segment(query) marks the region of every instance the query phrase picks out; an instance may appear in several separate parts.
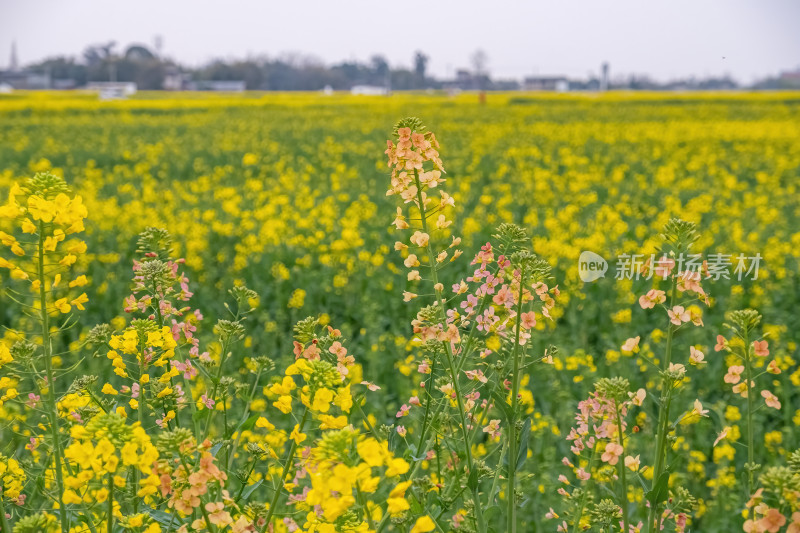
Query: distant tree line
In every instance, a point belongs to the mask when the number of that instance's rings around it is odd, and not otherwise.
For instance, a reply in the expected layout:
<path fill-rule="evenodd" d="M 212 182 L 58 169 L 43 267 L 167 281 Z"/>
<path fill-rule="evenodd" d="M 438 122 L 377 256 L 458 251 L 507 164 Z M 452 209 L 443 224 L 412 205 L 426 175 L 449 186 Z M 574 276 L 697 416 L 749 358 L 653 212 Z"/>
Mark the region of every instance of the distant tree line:
<path fill-rule="evenodd" d="M 441 88 L 441 82 L 429 76 L 427 72 L 428 56 L 421 52 L 415 52 L 412 68 L 391 68 L 385 57 L 376 54 L 367 62 L 347 61 L 328 66 L 313 58 L 300 55 L 287 54 L 277 58 L 264 57 L 244 60 L 216 60 L 199 68 L 184 67 L 169 59 L 160 57 L 145 46 L 133 45 L 120 52 L 116 51 L 115 42 L 88 46 L 80 59 L 64 56 L 51 58 L 29 65 L 28 69 L 49 74 L 53 80 L 73 80 L 76 87 L 97 81 L 135 82 L 141 90 L 158 90 L 164 88 L 164 81 L 169 74 L 182 74 L 187 80 L 204 81 L 244 81 L 248 90 L 318 90 L 327 87 L 337 90 L 346 90 L 355 85 L 373 85 L 399 90 Z"/>
<path fill-rule="evenodd" d="M 413 69 L 397 68 L 392 69 L 386 59 L 379 55 L 374 56 L 366 63 L 351 61 L 327 66 L 311 58 L 289 55 L 274 59 L 265 58 L 230 61 L 217 60 L 201 68 L 193 70 L 186 70 L 194 80 L 210 80 L 219 81 L 244 80 L 248 90 L 318 90 L 327 86 L 335 90 L 346 90 L 355 85 L 367 85 L 387 87 L 399 90 L 438 88 L 441 83 L 426 75 L 427 56 L 419 52 L 415 56 L 415 64 Z"/>
<path fill-rule="evenodd" d="M 517 80 L 496 80 L 489 75 L 487 54 L 479 50 L 471 58 L 471 70 L 458 70 L 453 80 L 438 79 L 430 75 L 427 68 L 429 57 L 421 51 L 414 52 L 411 68 L 392 67 L 384 56 L 376 55 L 366 62 L 348 61 L 327 65 L 311 57 L 297 54 L 285 54 L 276 58 L 262 57 L 238 60 L 215 60 L 199 68 L 189 68 L 161 56 L 143 45 L 132 45 L 118 52 L 115 42 L 88 46 L 80 59 L 64 56 L 51 58 L 28 66 L 29 70 L 46 73 L 54 80 L 65 81 L 61 85 L 79 87 L 95 81 L 135 82 L 140 90 L 153 90 L 183 88 L 190 82 L 217 81 L 244 81 L 247 90 L 289 91 L 296 90 L 319 90 L 328 87 L 334 90 L 348 90 L 357 85 L 381 86 L 391 90 L 412 90 L 452 88 L 482 90 L 512 90 L 526 87 L 524 83 Z M 656 90 L 690 89 L 699 90 L 732 89 L 739 88 L 738 84 L 729 77 L 699 79 L 691 78 L 663 83 L 656 82 L 645 76 L 632 76 L 616 79 L 608 84 L 611 89 Z M 595 77 L 585 80 L 569 80 L 569 90 L 595 90 L 600 86 L 599 78 Z M 750 87 L 757 89 L 781 89 L 781 79 L 769 78 Z"/>
<path fill-rule="evenodd" d="M 122 53 L 115 53 L 115 43 L 111 42 L 106 44 L 95 45 L 87 47 L 83 54 L 82 60 L 65 56 L 50 58 L 28 66 L 28 69 L 48 73 L 53 80 L 73 80 L 76 86 L 82 86 L 93 81 L 121 81 L 136 82 L 141 89 L 160 89 L 169 67 L 178 68 L 172 61 L 160 59 L 147 48 L 141 45 L 131 45 Z"/>

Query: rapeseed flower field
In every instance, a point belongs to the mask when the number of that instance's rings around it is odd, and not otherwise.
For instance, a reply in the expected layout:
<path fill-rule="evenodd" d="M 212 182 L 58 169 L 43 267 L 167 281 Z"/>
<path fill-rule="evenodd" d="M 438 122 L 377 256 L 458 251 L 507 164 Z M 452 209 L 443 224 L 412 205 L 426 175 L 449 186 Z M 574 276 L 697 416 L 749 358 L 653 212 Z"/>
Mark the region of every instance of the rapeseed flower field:
<path fill-rule="evenodd" d="M 785 93 L 543 95 L 522 93 L 490 94 L 484 105 L 476 95 L 397 94 L 387 98 L 344 95 L 248 93 L 236 95 L 142 93 L 131 99 L 106 102 L 82 93 L 20 93 L 0 96 L 0 463 L 2 532 L 332 531 L 800 531 L 800 370 L 797 363 L 800 244 L 800 94 Z"/>

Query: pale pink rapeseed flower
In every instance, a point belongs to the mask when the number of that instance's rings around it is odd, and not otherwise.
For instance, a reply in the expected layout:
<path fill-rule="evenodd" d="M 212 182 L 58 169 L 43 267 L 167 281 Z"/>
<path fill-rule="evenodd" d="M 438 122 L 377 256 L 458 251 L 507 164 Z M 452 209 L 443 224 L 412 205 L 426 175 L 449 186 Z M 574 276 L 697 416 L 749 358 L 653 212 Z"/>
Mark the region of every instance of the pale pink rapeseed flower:
<path fill-rule="evenodd" d="M 619 443 L 611 442 L 606 445 L 604 452 L 601 457 L 602 461 L 607 463 L 610 465 L 616 465 L 620 456 L 623 452 L 623 448 Z"/>
<path fill-rule="evenodd" d="M 724 383 L 734 384 L 738 383 L 741 379 L 741 373 L 745 370 L 744 366 L 740 365 L 733 365 L 728 368 L 728 372 L 724 377 Z"/>
<path fill-rule="evenodd" d="M 655 289 L 651 289 L 644 295 L 639 298 L 639 302 L 640 306 L 644 309 L 653 308 L 657 304 L 662 303 L 666 301 L 666 296 L 664 291 L 659 290 Z"/>
<path fill-rule="evenodd" d="M 675 306 L 670 310 L 668 310 L 668 315 L 672 324 L 679 326 L 683 323 L 691 321 L 691 316 L 689 312 L 682 306 L 678 305 L 679 306 Z"/>
<path fill-rule="evenodd" d="M 770 392 L 766 390 L 762 390 L 761 393 L 762 396 L 765 400 L 766 405 L 775 409 L 781 409 L 781 404 L 777 396 Z"/>
<path fill-rule="evenodd" d="M 725 337 L 721 335 L 717 335 L 717 343 L 714 348 L 717 352 L 724 350 L 726 347 L 726 341 Z"/>
<path fill-rule="evenodd" d="M 621 347 L 622 352 L 633 352 L 638 346 L 640 340 L 640 336 L 637 336 L 633 338 L 628 338 L 625 342 Z"/>
<path fill-rule="evenodd" d="M 756 356 L 765 357 L 769 355 L 768 343 L 765 339 L 761 341 L 753 341 L 754 352 Z"/>
<path fill-rule="evenodd" d="M 690 357 L 689 359 L 691 364 L 698 365 L 704 363 L 704 354 L 702 351 L 698 350 L 692 345 L 690 348 Z"/>
<path fill-rule="evenodd" d="M 499 438 L 501 434 L 500 427 L 500 419 L 492 419 L 487 426 L 483 427 L 483 432 L 489 434 L 493 438 Z"/>

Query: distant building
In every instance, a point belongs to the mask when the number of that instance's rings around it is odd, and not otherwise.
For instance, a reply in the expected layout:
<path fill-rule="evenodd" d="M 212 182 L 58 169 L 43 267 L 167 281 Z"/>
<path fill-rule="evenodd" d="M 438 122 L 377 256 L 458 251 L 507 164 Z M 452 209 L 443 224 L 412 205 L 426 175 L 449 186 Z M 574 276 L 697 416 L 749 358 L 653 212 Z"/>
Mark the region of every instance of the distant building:
<path fill-rule="evenodd" d="M 44 73 L 25 70 L 7 70 L 5 71 L 0 71 L 0 83 L 8 85 L 17 90 L 43 90 L 51 88 L 51 78 L 48 73 Z"/>
<path fill-rule="evenodd" d="M 184 90 L 188 88 L 190 81 L 190 74 L 181 72 L 180 68 L 176 66 L 168 66 L 162 83 L 162 87 L 164 90 L 177 91 Z"/>
<path fill-rule="evenodd" d="M 36 72 L 28 70 L 20 70 L 18 60 L 16 42 L 12 40 L 9 64 L 9 69 L 4 71 L 0 70 L 0 85 L 6 88 L 5 91 L 14 90 L 42 90 L 51 88 L 51 78 L 49 73 Z"/>
<path fill-rule="evenodd" d="M 52 79 L 52 88 L 58 90 L 65 90 L 74 89 L 77 87 L 77 83 L 75 79 L 67 78 L 61 79 Z"/>
<path fill-rule="evenodd" d="M 473 90 L 476 86 L 476 79 L 470 71 L 465 69 L 460 69 L 456 71 L 455 79 L 444 81 L 442 84 L 442 88 L 449 92 L 447 93 L 468 90 Z"/>
<path fill-rule="evenodd" d="M 599 90 L 604 92 L 608 90 L 609 86 L 609 62 L 603 62 L 601 69 L 601 74 L 600 85 Z"/>
<path fill-rule="evenodd" d="M 569 90 L 569 81 L 566 77 L 560 76 L 538 76 L 534 77 L 528 77 L 523 80 L 523 90 L 530 91 L 543 91 L 566 92 Z"/>
<path fill-rule="evenodd" d="M 368 95 L 383 96 L 388 94 L 387 88 L 382 86 L 364 85 L 354 85 L 351 89 L 351 94 L 356 95 Z"/>
<path fill-rule="evenodd" d="M 85 89 L 89 91 L 94 91 L 98 92 L 99 98 L 103 100 L 122 99 L 137 93 L 137 83 L 129 82 L 90 82 L 86 85 Z"/>
<path fill-rule="evenodd" d="M 785 72 L 781 73 L 778 82 L 780 88 L 793 89 L 800 89 L 800 70 L 796 71 L 790 72 Z"/>
<path fill-rule="evenodd" d="M 201 80 L 199 81 L 193 81 L 188 83 L 187 90 L 198 91 L 236 92 L 244 92 L 246 88 L 246 82 L 243 80 Z"/>

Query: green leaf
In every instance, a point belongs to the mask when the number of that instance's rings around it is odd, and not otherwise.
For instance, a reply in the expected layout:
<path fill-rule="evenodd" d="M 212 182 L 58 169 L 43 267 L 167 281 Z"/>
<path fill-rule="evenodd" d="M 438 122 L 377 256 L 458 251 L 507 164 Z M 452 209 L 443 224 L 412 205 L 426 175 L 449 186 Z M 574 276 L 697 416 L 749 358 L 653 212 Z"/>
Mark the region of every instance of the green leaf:
<path fill-rule="evenodd" d="M 86 515 L 79 515 L 77 519 L 80 522 L 82 522 L 88 526 L 94 525 L 93 524 Z"/>
<path fill-rule="evenodd" d="M 214 381 L 214 377 L 210 374 L 202 364 L 198 364 L 194 366 L 199 370 L 201 374 L 208 379 L 213 382 Z"/>
<path fill-rule="evenodd" d="M 262 478 L 255 483 L 247 487 L 242 493 L 242 499 L 244 500 L 248 499 L 251 494 L 264 482 L 263 478 Z"/>
<path fill-rule="evenodd" d="M 148 508 L 146 511 L 155 521 L 162 525 L 169 527 L 173 522 L 174 516 L 158 510 Z"/>
<path fill-rule="evenodd" d="M 215 444 L 210 450 L 211 455 L 215 457 L 220 449 L 223 446 L 223 442 L 218 442 L 220 443 Z"/>
<path fill-rule="evenodd" d="M 493 390 L 492 395 L 495 399 L 495 407 L 499 408 L 502 414 L 503 421 L 506 422 L 510 419 L 510 407 L 507 403 L 506 399 L 498 390 Z"/>
<path fill-rule="evenodd" d="M 437 491 L 431 491 L 428 495 L 427 499 L 428 505 L 430 512 L 435 513 L 445 508 L 445 506 L 439 496 Z"/>
<path fill-rule="evenodd" d="M 654 487 L 651 491 L 647 492 L 646 497 L 652 506 L 656 506 L 665 501 L 668 496 L 668 490 L 669 472 L 666 471 L 661 474 Z"/>
<path fill-rule="evenodd" d="M 469 475 L 467 483 L 467 487 L 471 490 L 476 490 L 478 485 L 478 473 L 477 469 L 473 468 Z"/>
<path fill-rule="evenodd" d="M 235 432 L 240 433 L 252 429 L 259 417 L 259 414 L 253 414 L 245 420 L 236 428 Z"/>
<path fill-rule="evenodd" d="M 484 518 L 487 523 L 492 521 L 495 517 L 500 515 L 502 511 L 499 506 L 493 505 L 487 509 L 484 513 Z"/>

